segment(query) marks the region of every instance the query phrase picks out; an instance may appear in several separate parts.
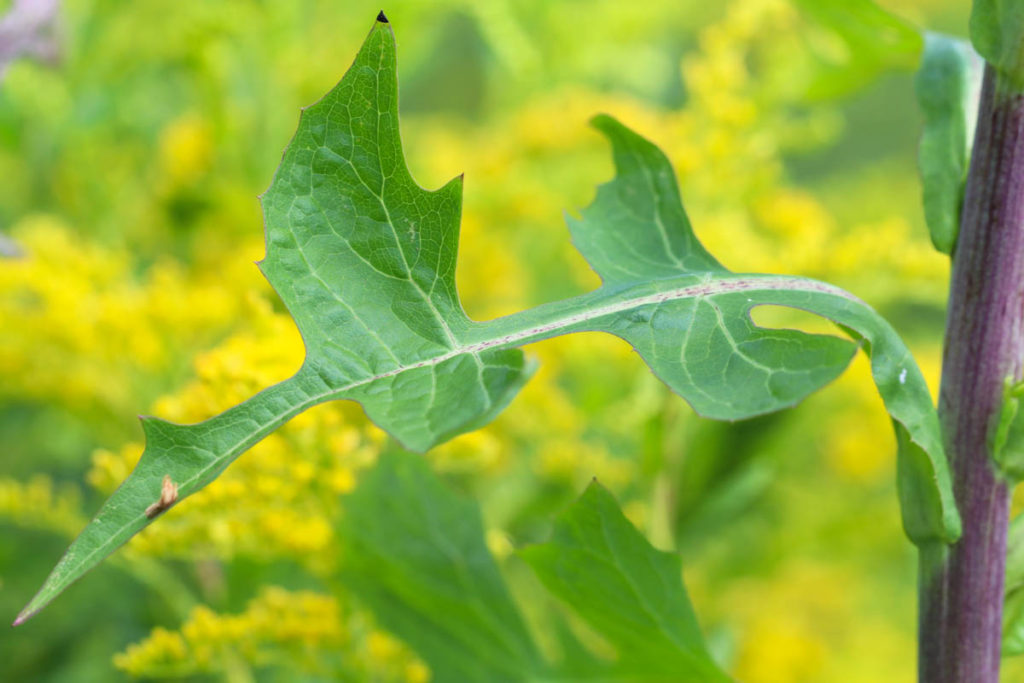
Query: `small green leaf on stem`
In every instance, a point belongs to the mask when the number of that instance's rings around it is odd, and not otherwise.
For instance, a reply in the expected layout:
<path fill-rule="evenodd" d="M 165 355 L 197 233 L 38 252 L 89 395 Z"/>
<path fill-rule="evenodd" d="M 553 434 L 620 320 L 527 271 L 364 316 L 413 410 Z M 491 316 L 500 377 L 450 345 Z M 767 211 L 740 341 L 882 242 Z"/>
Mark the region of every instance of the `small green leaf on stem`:
<path fill-rule="evenodd" d="M 915 79 L 915 89 L 918 103 L 924 118 L 924 128 L 919 147 L 919 167 L 923 189 L 924 213 L 933 244 L 941 253 L 952 254 L 958 233 L 982 72 L 981 60 L 966 42 L 940 34 L 928 34 L 920 68 Z"/>
<path fill-rule="evenodd" d="M 1024 515 L 1020 515 L 1012 521 L 1008 532 L 1005 577 L 1005 600 L 1003 614 L 1003 632 L 1002 653 L 1004 657 L 1024 654 Z"/>
<path fill-rule="evenodd" d="M 1024 480 L 1024 412 L 1020 412 L 1020 401 L 1024 393 L 1024 382 L 1014 382 L 1008 378 L 1004 382 L 1003 399 L 997 422 L 991 431 L 989 440 L 990 454 L 1003 476 L 1015 483 Z"/>
<path fill-rule="evenodd" d="M 1000 81 L 1017 92 L 1024 92 L 1024 0 L 975 0 L 970 19 L 970 34 L 972 43 L 979 54 L 994 67 L 1001 77 Z"/>

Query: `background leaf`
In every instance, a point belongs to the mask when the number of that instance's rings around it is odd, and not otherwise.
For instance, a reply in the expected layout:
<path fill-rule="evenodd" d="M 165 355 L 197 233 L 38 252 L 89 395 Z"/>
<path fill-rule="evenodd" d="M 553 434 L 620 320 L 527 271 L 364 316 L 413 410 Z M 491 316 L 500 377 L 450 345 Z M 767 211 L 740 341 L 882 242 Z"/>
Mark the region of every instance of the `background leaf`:
<path fill-rule="evenodd" d="M 812 99 L 829 99 L 841 96 L 866 85 L 883 71 L 893 68 L 911 69 L 915 66 L 923 46 L 920 33 L 909 23 L 884 10 L 871 0 L 797 0 L 798 6 L 827 32 L 828 38 L 818 41 L 818 54 L 826 64 L 811 82 L 807 95 Z"/>
<path fill-rule="evenodd" d="M 484 540 L 484 532 L 477 504 L 454 495 L 433 475 L 424 458 L 412 454 L 386 453 L 346 502 L 343 524 L 343 578 L 354 594 L 371 608 L 381 623 L 415 649 L 431 668 L 434 681 L 503 681 L 538 678 L 545 668 Z"/>
<path fill-rule="evenodd" d="M 545 544 L 524 549 L 520 554 L 530 565 L 547 588 L 566 603 L 618 650 L 621 668 L 632 676 L 667 677 L 680 681 L 731 681 L 714 663 L 708 653 L 681 578 L 682 568 L 678 556 L 656 550 L 624 517 L 610 493 L 594 481 L 579 500 L 557 520 L 551 540 Z"/>
<path fill-rule="evenodd" d="M 624 517 L 610 494 L 595 483 L 557 521 L 551 541 L 521 552 L 546 587 L 565 602 L 620 652 L 614 664 L 595 658 L 564 625 L 559 626 L 560 660 L 556 668 L 543 663 L 484 541 L 484 531 L 477 505 L 454 494 L 435 476 L 422 456 L 394 451 L 384 455 L 345 502 L 346 515 L 342 523 L 342 577 L 357 598 L 368 605 L 382 625 L 404 640 L 429 664 L 434 681 L 571 680 L 644 680 L 731 681 L 709 657 L 682 582 L 679 557 L 654 549 Z"/>

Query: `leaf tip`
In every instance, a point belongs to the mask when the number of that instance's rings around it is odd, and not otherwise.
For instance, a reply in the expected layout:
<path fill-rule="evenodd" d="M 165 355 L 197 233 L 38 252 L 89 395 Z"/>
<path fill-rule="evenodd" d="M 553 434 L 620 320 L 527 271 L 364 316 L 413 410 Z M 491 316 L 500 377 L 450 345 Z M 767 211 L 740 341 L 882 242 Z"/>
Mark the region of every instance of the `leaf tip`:
<path fill-rule="evenodd" d="M 386 16 L 383 10 L 381 10 L 376 17 L 376 21 L 385 24 L 390 23 Z"/>
<path fill-rule="evenodd" d="M 166 420 L 150 415 L 138 415 L 138 416 L 145 440 L 147 444 L 151 443 L 159 437 L 155 432 L 162 427 L 171 424 Z"/>
<path fill-rule="evenodd" d="M 580 502 L 598 497 L 606 496 L 614 500 L 614 497 L 608 489 L 594 475 L 576 502 Z"/>
<path fill-rule="evenodd" d="M 31 604 L 20 612 L 14 621 L 12 623 L 10 627 L 15 628 L 21 625 L 30 619 L 38 613 L 38 609 L 32 609 Z"/>
<path fill-rule="evenodd" d="M 604 131 L 618 123 L 616 119 L 610 115 L 605 113 L 599 113 L 589 118 L 589 124 L 593 127 L 599 130 Z"/>

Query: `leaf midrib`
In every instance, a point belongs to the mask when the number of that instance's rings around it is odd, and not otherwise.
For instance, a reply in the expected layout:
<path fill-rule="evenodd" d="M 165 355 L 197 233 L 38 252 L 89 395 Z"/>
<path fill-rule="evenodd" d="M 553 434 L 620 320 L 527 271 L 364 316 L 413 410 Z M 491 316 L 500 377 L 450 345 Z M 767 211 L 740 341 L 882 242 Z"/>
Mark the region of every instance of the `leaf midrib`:
<path fill-rule="evenodd" d="M 346 393 L 377 381 L 396 376 L 407 371 L 440 365 L 461 355 L 472 354 L 479 360 L 479 355 L 485 351 L 516 347 L 548 338 L 584 323 L 645 306 L 677 300 L 756 291 L 800 291 L 834 296 L 867 307 L 859 298 L 833 285 L 802 277 L 706 273 L 698 283 L 664 290 L 603 305 L 586 308 L 588 302 L 608 294 L 604 288 L 570 299 L 538 307 L 495 320 L 479 323 L 473 328 L 484 335 L 489 327 L 500 326 L 515 330 L 501 336 L 461 345 L 444 353 L 405 365 L 314 395 L 267 420 L 248 437 L 237 442 L 189 478 L 179 483 L 180 501 L 192 494 L 191 488 L 214 470 L 231 461 L 293 416 L 324 401 L 347 398 Z M 138 523 L 146 519 L 143 511 L 107 537 L 112 540 L 95 547 L 78 564 L 87 565 L 98 554 L 107 554 L 126 541 L 118 540 L 126 530 L 139 528 Z M 559 307 L 556 316 L 567 308 L 585 308 L 581 312 L 545 320 L 554 306 Z M 306 370 L 306 364 L 297 374 L 281 383 L 295 382 Z M 266 389 L 239 405 L 256 400 L 270 389 Z M 519 326 L 516 321 L 538 321 Z M 648 283 L 637 283 L 637 288 Z"/>

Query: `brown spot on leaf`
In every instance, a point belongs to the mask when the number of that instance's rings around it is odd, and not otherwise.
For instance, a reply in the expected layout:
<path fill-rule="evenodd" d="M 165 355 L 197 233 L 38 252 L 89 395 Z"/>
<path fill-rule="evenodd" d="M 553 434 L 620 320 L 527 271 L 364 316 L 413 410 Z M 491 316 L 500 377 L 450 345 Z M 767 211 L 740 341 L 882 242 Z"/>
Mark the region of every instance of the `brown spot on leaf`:
<path fill-rule="evenodd" d="M 162 481 L 161 493 L 159 499 L 146 509 L 145 514 L 148 519 L 152 519 L 166 510 L 175 503 L 178 497 L 178 488 L 169 475 L 165 475 Z"/>

